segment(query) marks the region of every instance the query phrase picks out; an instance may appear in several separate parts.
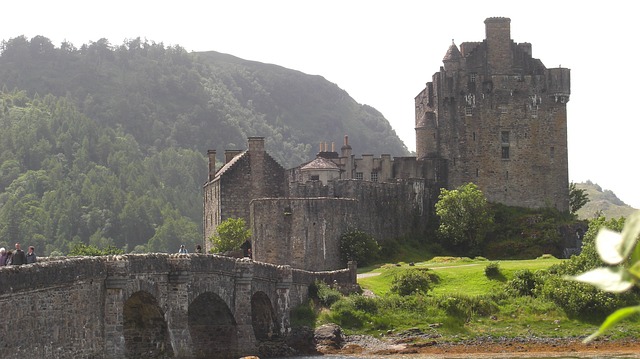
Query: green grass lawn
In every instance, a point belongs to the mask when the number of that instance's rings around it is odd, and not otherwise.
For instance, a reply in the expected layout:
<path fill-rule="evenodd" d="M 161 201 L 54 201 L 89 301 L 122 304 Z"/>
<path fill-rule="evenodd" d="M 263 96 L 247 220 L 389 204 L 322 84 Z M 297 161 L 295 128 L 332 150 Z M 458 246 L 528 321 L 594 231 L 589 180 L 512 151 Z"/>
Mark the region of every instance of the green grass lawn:
<path fill-rule="evenodd" d="M 468 295 L 482 295 L 495 293 L 495 291 L 502 291 L 505 282 L 513 277 L 513 273 L 519 270 L 528 269 L 532 271 L 546 269 L 552 265 L 560 263 L 559 259 L 551 258 L 528 260 L 512 260 L 498 261 L 502 276 L 494 279 L 488 279 L 484 272 L 485 267 L 491 262 L 486 260 L 454 259 L 447 261 L 439 261 L 436 257 L 436 261 L 417 262 L 414 267 L 402 262 L 400 266 L 392 265 L 386 265 L 379 267 L 370 267 L 360 273 L 381 273 L 370 277 L 357 279 L 362 289 L 369 289 L 377 295 L 384 295 L 388 293 L 393 279 L 399 272 L 416 268 L 428 268 L 438 275 L 440 282 L 436 285 L 431 293 L 432 295 L 462 293 Z"/>
<path fill-rule="evenodd" d="M 454 341 L 482 336 L 499 337 L 584 337 L 594 332 L 602 322 L 602 318 L 570 318 L 555 304 L 544 299 L 527 296 L 509 296 L 504 293 L 506 283 L 513 278 L 516 271 L 527 269 L 531 271 L 544 270 L 563 261 L 555 258 L 542 258 L 531 260 L 499 260 L 500 275 L 490 278 L 485 275 L 485 267 L 492 262 L 484 259 L 437 257 L 428 261 L 418 262 L 411 266 L 406 263 L 381 265 L 361 269 L 358 274 L 372 276 L 359 278 L 358 282 L 363 289 L 371 290 L 378 299 L 349 297 L 341 300 L 319 316 L 318 323 L 330 322 L 339 323 L 348 334 L 363 333 L 379 336 L 389 332 L 396 332 L 416 328 L 435 335 L 443 340 Z M 403 271 L 421 269 L 428 268 L 428 272 L 437 274 L 438 280 L 427 294 L 419 294 L 402 297 L 390 294 L 390 288 L 394 277 Z M 623 322 L 607 334 L 610 338 L 635 337 L 640 336 L 640 326 L 637 318 Z"/>

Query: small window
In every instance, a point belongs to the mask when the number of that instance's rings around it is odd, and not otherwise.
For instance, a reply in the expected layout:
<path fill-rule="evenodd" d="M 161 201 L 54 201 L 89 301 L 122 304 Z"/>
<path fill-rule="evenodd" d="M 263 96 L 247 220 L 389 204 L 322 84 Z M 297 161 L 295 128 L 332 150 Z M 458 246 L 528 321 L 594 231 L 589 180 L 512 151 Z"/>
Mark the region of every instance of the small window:
<path fill-rule="evenodd" d="M 508 144 L 510 141 L 510 135 L 509 131 L 501 131 L 501 142 L 504 144 Z"/>
<path fill-rule="evenodd" d="M 378 173 L 376 172 L 371 172 L 371 181 L 376 182 L 378 182 Z"/>
<path fill-rule="evenodd" d="M 311 181 L 318 181 L 320 180 L 319 175 L 311 175 L 310 178 Z"/>
<path fill-rule="evenodd" d="M 470 79 L 469 79 L 472 83 L 476 82 L 477 77 L 477 73 L 470 73 Z"/>
<path fill-rule="evenodd" d="M 508 107 L 505 105 L 500 105 L 498 107 L 501 115 L 502 114 L 507 114 L 508 112 Z"/>
<path fill-rule="evenodd" d="M 538 107 L 539 106 L 535 105 L 531 107 L 531 115 L 533 118 L 537 118 L 538 114 Z"/>
<path fill-rule="evenodd" d="M 473 132 L 473 141 L 476 141 L 476 132 Z"/>
<path fill-rule="evenodd" d="M 476 177 L 479 177 L 479 170 L 477 167 L 476 172 Z"/>
<path fill-rule="evenodd" d="M 363 180 L 363 173 L 361 172 L 356 172 L 355 177 L 356 180 Z"/>
<path fill-rule="evenodd" d="M 503 145 L 502 148 L 502 159 L 509 159 L 510 154 L 509 153 L 509 146 L 507 145 L 508 146 Z"/>
<path fill-rule="evenodd" d="M 471 106 L 466 106 L 465 109 L 465 116 L 472 116 L 473 113 L 472 108 Z"/>
<path fill-rule="evenodd" d="M 555 156 L 555 150 L 554 146 L 551 146 L 550 149 L 550 158 L 552 158 L 552 160 Z"/>

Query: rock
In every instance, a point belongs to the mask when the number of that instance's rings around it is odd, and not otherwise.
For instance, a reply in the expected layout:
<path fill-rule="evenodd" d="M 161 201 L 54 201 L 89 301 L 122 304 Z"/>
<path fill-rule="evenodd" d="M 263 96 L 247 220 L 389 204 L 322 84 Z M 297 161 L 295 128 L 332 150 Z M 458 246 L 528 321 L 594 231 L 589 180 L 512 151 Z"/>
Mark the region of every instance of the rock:
<path fill-rule="evenodd" d="M 312 328 L 304 326 L 306 327 L 298 327 L 292 328 L 291 332 L 287 336 L 285 340 L 286 344 L 298 353 L 301 354 L 318 354 L 316 347 L 314 343 L 314 331 Z"/>
<path fill-rule="evenodd" d="M 344 337 L 341 328 L 337 325 L 332 323 L 323 325 L 317 328 L 314 333 L 314 341 L 316 346 L 316 350 L 322 353 L 331 352 L 337 349 L 341 348 L 344 341 Z"/>

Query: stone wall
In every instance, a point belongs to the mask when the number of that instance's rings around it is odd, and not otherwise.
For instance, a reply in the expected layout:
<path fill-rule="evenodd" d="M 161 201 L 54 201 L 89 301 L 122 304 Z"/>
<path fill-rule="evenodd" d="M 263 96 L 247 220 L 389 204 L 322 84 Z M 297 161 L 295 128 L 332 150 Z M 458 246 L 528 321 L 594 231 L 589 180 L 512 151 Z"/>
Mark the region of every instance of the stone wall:
<path fill-rule="evenodd" d="M 253 255 L 256 260 L 310 270 L 332 270 L 345 266 L 340 260 L 339 241 L 340 236 L 350 229 L 359 229 L 371 235 L 381 243 L 388 240 L 424 233 L 432 206 L 433 188 L 426 186 L 425 180 L 415 179 L 388 183 L 384 183 L 356 180 L 334 180 L 325 185 L 318 181 L 292 184 L 289 190 L 291 197 L 257 199 L 251 202 L 251 227 L 253 238 Z"/>
<path fill-rule="evenodd" d="M 5 358 L 113 358 L 138 357 L 143 353 L 152 353 L 157 357 L 192 357 L 196 352 L 208 357 L 256 355 L 257 338 L 268 338 L 272 335 L 286 335 L 290 331 L 289 310 L 307 300 L 309 285 L 318 278 L 337 280 L 340 285 L 349 287 L 356 286 L 356 268 L 328 273 L 314 273 L 296 270 L 289 267 L 210 255 L 147 254 L 97 257 L 58 258 L 51 260 L 44 258 L 36 264 L 18 266 L 0 267 L 0 309 L 3 314 L 3 324 L 0 328 L 0 344 Z"/>

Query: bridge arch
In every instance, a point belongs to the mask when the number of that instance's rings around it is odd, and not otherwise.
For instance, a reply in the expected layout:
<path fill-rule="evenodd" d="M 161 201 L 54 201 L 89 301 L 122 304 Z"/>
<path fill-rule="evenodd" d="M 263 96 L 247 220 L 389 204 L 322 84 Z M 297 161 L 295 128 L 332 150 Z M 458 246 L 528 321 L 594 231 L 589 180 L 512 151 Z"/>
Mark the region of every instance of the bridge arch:
<path fill-rule="evenodd" d="M 227 304 L 221 297 L 214 293 L 210 292 L 206 292 L 197 296 L 189 306 L 187 315 L 189 332 L 193 344 L 192 351 L 194 358 L 218 358 L 233 357 L 238 349 L 238 338 L 237 325 L 233 315 Z"/>
<path fill-rule="evenodd" d="M 279 329 L 277 325 L 276 315 L 271 302 L 267 294 L 261 291 L 257 291 L 252 295 L 251 302 L 251 308 L 252 326 L 256 340 L 260 341 L 272 339 L 279 334 Z"/>
<path fill-rule="evenodd" d="M 134 293 L 125 301 L 123 309 L 123 333 L 125 345 L 125 358 L 154 357 L 169 357 L 173 356 L 173 351 L 168 330 L 168 326 L 164 317 L 164 312 L 153 295 L 146 291 L 138 291 Z"/>

